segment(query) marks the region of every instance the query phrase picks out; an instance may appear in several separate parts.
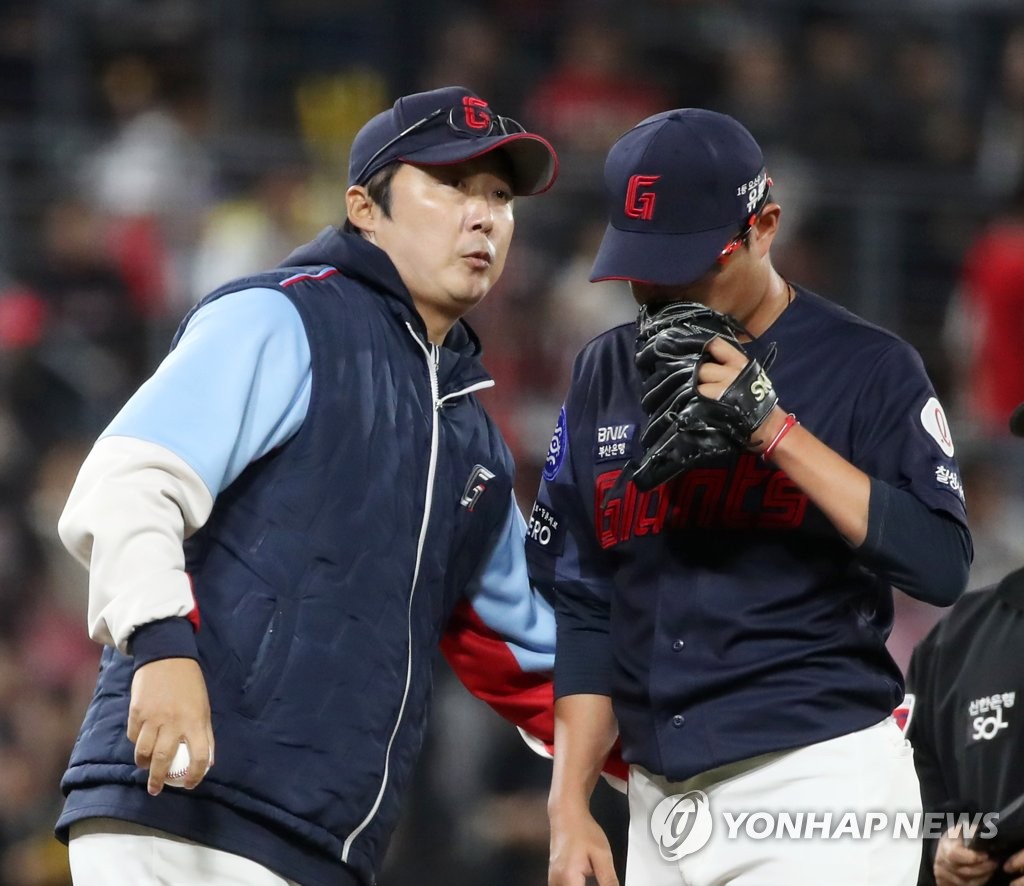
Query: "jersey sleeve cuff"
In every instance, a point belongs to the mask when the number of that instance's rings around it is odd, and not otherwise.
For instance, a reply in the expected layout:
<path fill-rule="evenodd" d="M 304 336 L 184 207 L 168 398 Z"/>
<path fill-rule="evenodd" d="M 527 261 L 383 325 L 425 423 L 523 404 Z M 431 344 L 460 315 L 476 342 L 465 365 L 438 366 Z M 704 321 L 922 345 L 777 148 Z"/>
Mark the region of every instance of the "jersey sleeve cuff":
<path fill-rule="evenodd" d="M 186 617 L 171 617 L 142 625 L 133 632 L 129 641 L 129 649 L 134 659 L 134 670 L 153 661 L 169 658 L 190 658 L 198 661 L 198 649 L 192 624 Z"/>
<path fill-rule="evenodd" d="M 859 550 L 863 562 L 891 584 L 918 600 L 937 606 L 948 606 L 953 604 L 966 587 L 973 550 L 969 532 L 966 527 L 945 512 L 935 512 L 909 492 L 895 488 L 873 477 L 870 492 L 867 535 Z"/>
<path fill-rule="evenodd" d="M 588 694 L 611 696 L 612 672 L 612 658 L 608 636 L 584 631 L 559 631 L 555 661 L 554 686 L 554 695 L 556 699 L 569 695 Z"/>

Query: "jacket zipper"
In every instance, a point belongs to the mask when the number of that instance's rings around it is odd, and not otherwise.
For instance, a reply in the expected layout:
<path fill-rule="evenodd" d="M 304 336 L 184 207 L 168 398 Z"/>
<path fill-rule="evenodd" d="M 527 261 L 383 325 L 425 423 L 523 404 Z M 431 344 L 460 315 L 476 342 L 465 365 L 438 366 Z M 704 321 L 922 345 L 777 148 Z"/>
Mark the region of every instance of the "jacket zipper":
<path fill-rule="evenodd" d="M 455 397 L 495 385 L 493 380 L 482 381 L 456 392 L 451 393 L 442 398 L 439 391 L 438 368 L 440 349 L 432 343 L 425 345 L 408 322 L 406 327 L 425 356 L 430 380 L 432 407 L 431 447 L 424 501 L 423 516 L 418 538 L 414 570 L 407 609 L 407 655 L 406 676 L 400 708 L 387 743 L 382 781 L 377 795 L 369 812 L 344 842 L 341 858 L 342 862 L 348 862 L 353 843 L 372 821 L 378 811 L 388 784 L 391 750 L 402 722 L 411 684 L 412 666 L 412 606 L 418 581 L 423 551 L 429 525 L 437 463 L 439 436 L 439 411 L 444 402 Z"/>

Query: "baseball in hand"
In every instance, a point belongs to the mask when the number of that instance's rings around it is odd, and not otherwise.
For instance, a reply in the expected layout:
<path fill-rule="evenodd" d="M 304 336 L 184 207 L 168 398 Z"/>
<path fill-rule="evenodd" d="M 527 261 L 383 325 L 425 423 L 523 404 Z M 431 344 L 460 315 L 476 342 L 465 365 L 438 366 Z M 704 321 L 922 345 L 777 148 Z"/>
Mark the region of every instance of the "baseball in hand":
<path fill-rule="evenodd" d="M 164 781 L 165 785 L 180 787 L 184 787 L 185 783 L 185 777 L 187 776 L 190 762 L 190 755 L 186 741 L 181 741 L 171 763 Z"/>

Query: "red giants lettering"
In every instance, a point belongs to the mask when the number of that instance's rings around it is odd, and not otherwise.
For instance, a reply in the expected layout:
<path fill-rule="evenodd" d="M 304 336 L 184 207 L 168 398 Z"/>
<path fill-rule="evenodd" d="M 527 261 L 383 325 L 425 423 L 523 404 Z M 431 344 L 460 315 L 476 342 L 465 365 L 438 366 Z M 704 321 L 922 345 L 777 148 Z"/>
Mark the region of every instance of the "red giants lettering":
<path fill-rule="evenodd" d="M 661 533 L 666 528 L 676 529 L 687 527 L 733 529 L 785 529 L 800 526 L 805 516 L 808 499 L 784 472 L 764 467 L 756 455 L 742 454 L 733 468 L 691 469 L 672 481 L 643 494 L 630 482 L 620 496 L 605 501 L 605 497 L 615 485 L 622 470 L 609 471 L 598 476 L 595 486 L 595 523 L 598 540 L 602 548 L 608 549 L 633 537 Z"/>

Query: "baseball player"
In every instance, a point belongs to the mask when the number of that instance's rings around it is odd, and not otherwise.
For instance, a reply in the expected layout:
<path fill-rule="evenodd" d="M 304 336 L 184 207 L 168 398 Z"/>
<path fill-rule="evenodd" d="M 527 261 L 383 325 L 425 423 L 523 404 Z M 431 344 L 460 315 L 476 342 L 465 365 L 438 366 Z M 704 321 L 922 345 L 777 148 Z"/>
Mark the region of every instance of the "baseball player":
<path fill-rule="evenodd" d="M 903 697 L 902 675 L 884 647 L 893 617 L 892 585 L 938 606 L 951 604 L 965 587 L 972 549 L 952 439 L 941 407 L 917 354 L 905 342 L 779 275 L 769 255 L 781 218 L 758 144 L 737 120 L 705 109 L 679 109 L 649 117 L 622 136 L 607 155 L 605 180 L 610 220 L 593 268 L 592 280 L 627 279 L 641 308 L 639 321 L 606 331 L 581 350 L 551 444 L 526 543 L 532 578 L 553 594 L 557 620 L 555 760 L 549 803 L 551 826 L 550 886 L 617 883 L 606 838 L 589 813 L 588 800 L 605 756 L 617 737 L 630 768 L 627 886 L 798 885 L 883 886 L 915 882 L 921 841 L 875 833 L 835 840 L 823 816 L 921 812 L 921 799 L 910 748 L 890 714 Z M 764 830 L 783 812 L 819 823 L 796 834 Z"/>

